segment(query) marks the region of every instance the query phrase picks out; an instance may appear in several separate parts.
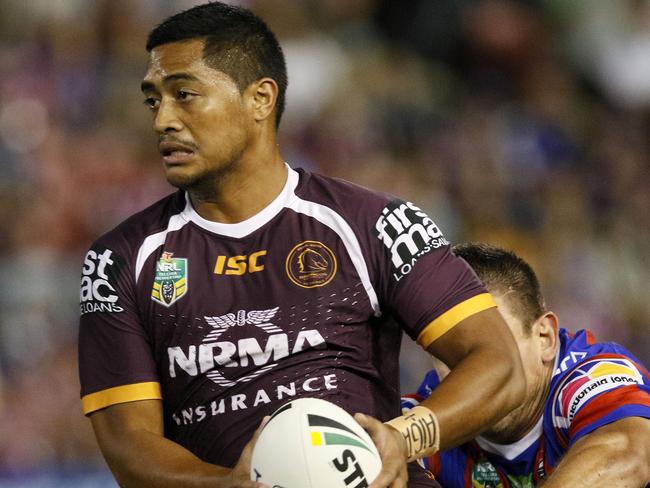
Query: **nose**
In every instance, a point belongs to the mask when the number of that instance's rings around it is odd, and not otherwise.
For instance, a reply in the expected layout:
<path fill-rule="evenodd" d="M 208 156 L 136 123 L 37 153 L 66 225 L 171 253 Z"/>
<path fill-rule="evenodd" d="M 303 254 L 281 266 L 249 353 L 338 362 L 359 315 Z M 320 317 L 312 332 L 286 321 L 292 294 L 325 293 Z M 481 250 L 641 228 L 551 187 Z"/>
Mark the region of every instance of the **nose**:
<path fill-rule="evenodd" d="M 161 100 L 153 122 L 153 127 L 156 132 L 162 134 L 162 133 L 177 132 L 181 131 L 182 127 L 182 123 L 178 117 L 175 109 L 174 108 L 174 103 L 169 101 Z"/>

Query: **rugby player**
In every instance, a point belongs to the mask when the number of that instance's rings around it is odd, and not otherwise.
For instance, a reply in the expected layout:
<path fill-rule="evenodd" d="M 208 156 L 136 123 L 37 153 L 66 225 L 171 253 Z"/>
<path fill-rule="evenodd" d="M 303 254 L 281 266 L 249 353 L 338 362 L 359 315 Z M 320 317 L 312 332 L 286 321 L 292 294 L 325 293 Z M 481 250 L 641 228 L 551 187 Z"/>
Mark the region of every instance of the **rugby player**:
<path fill-rule="evenodd" d="M 490 295 L 463 260 L 454 257 L 440 229 L 416 205 L 342 181 L 290 168 L 281 155 L 276 140 L 288 81 L 281 47 L 263 21 L 247 10 L 213 1 L 172 16 L 151 32 L 146 46 L 151 55 L 141 88 L 151 113 L 167 180 L 180 190 L 139 213 L 97 240 L 86 255 L 82 271 L 79 358 L 83 410 L 89 415 L 104 456 L 121 486 L 170 486 L 253 487 L 261 485 L 249 479 L 250 452 L 259 421 L 287 401 L 299 397 L 323 397 L 354 413 L 373 438 L 383 460 L 383 469 L 371 487 L 409 487 L 437 486 L 412 460 L 467 440 L 516 406 L 523 397 L 525 381 L 517 348 Z M 453 368 L 445 384 L 407 418 L 399 415 L 398 354 L 402 330 Z"/>
<path fill-rule="evenodd" d="M 650 481 L 650 376 L 646 368 L 626 350 L 616 343 L 598 343 L 587 329 L 572 333 L 558 327 L 558 317 L 546 308 L 536 275 L 526 262 L 511 252 L 485 244 L 463 244 L 454 247 L 454 253 L 467 261 L 487 286 L 515 337 L 522 357 L 527 381 L 527 393 L 524 403 L 473 441 L 462 446 L 427 458 L 424 462 L 445 488 L 487 488 L 530 487 L 543 484 L 544 488 L 593 487 L 640 488 Z M 435 391 L 444 372 L 433 369 L 427 376 L 416 394 L 402 400 L 404 409 L 416 405 Z"/>

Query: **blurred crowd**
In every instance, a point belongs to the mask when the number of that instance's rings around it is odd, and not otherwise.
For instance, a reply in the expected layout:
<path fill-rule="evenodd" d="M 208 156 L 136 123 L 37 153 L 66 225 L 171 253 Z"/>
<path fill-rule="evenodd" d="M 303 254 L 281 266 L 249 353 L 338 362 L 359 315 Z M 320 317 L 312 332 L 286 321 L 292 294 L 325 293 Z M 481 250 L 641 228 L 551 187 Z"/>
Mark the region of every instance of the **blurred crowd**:
<path fill-rule="evenodd" d="M 483 240 L 515 249 L 538 269 L 548 306 L 560 314 L 561 324 L 568 329 L 589 328 L 601 339 L 620 342 L 650 364 L 650 6 L 649 0 L 253 0 L 237 2 L 259 13 L 279 36 L 287 58 L 290 78 L 287 110 L 281 128 L 281 146 L 289 164 L 340 177 L 411 200 L 427 211 L 452 241 Z M 82 256 L 92 240 L 130 215 L 174 190 L 165 183 L 139 86 L 148 56 L 143 48 L 148 31 L 165 17 L 198 2 L 183 0 L 0 0 L 0 345 L 0 481 L 39 471 L 91 471 L 102 464 L 89 424 L 81 413 L 76 365 L 79 277 Z M 405 343 L 402 378 L 405 389 L 414 387 L 430 363 L 411 343 Z"/>

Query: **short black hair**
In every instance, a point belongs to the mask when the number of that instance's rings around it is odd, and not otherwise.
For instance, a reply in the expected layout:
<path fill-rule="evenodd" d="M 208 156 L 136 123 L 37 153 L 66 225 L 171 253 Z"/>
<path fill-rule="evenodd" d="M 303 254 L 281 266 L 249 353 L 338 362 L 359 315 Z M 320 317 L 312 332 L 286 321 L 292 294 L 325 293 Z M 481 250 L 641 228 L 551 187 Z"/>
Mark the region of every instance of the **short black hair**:
<path fill-rule="evenodd" d="M 537 276 L 529 264 L 513 252 L 485 243 L 462 243 L 452 247 L 452 252 L 466 261 L 473 269 L 489 290 L 495 294 L 506 296 L 518 317 L 522 322 L 527 333 L 531 331 L 533 323 L 545 312 L 546 308 Z"/>
<path fill-rule="evenodd" d="M 147 52 L 163 44 L 199 38 L 205 38 L 203 56 L 207 64 L 231 77 L 237 85 L 241 93 L 253 82 L 264 77 L 275 79 L 279 89 L 276 107 L 276 127 L 278 127 L 285 105 L 285 97 L 288 81 L 285 59 L 280 45 L 276 37 L 263 20 L 247 9 L 214 1 L 193 7 L 168 18 L 150 32 L 146 46 Z"/>

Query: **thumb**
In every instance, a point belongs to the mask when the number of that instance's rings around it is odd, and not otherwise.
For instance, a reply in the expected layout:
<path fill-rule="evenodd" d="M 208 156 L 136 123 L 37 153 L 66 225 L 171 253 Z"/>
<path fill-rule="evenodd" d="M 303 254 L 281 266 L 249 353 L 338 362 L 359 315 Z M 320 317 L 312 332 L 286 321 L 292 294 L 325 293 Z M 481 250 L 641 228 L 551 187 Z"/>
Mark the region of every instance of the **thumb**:
<path fill-rule="evenodd" d="M 270 419 L 270 416 L 265 416 L 256 430 L 250 441 L 246 445 L 241 453 L 240 460 L 249 463 L 252 457 L 253 449 L 262 431 Z"/>
<path fill-rule="evenodd" d="M 361 413 L 355 413 L 354 416 L 355 420 L 366 430 L 371 431 L 376 429 L 376 425 L 379 421 L 372 417 L 368 415 Z"/>

